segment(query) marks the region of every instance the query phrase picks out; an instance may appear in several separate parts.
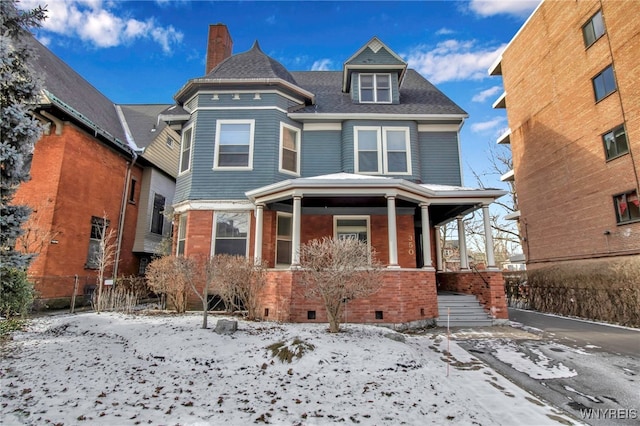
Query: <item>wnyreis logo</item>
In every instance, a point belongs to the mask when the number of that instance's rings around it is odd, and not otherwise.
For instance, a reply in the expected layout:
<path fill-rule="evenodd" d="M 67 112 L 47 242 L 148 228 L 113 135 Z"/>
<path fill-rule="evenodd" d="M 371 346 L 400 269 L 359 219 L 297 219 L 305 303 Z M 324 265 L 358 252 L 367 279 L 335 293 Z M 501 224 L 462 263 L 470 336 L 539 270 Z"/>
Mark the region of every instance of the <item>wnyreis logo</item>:
<path fill-rule="evenodd" d="M 582 419 L 601 420 L 607 419 L 612 420 L 634 420 L 639 418 L 637 409 L 581 409 L 580 412 Z"/>

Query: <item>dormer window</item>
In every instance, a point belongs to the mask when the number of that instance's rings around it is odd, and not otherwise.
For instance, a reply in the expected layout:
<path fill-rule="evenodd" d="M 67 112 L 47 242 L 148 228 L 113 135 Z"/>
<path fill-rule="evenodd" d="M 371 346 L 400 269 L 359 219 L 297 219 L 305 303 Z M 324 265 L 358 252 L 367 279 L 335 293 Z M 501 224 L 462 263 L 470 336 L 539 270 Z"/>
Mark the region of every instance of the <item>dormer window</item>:
<path fill-rule="evenodd" d="M 391 103 L 391 74 L 360 74 L 359 77 L 360 96 L 359 98 L 361 103 Z"/>

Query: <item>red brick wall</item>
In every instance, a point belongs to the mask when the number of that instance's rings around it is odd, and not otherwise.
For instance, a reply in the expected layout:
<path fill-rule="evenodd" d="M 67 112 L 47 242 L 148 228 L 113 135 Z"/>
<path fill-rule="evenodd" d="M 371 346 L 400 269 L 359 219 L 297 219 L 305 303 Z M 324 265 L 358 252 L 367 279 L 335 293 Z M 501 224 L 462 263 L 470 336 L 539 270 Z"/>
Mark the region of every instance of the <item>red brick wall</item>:
<path fill-rule="evenodd" d="M 639 187 L 637 177 L 640 171 L 640 91 L 637 87 L 640 76 L 640 21 L 628 18 L 640 15 L 640 2 L 584 0 L 576 2 L 544 2 L 503 54 L 502 69 L 511 139 L 516 183 L 523 230 L 528 240 L 524 248 L 531 268 L 553 261 L 635 253 L 640 253 L 640 223 L 617 225 L 612 196 Z M 625 122 L 631 154 L 607 161 L 600 135 Z M 613 62 L 618 90 L 596 104 L 591 79 Z M 584 46 L 581 27 L 601 7 L 607 33 L 588 48 Z"/>
<path fill-rule="evenodd" d="M 437 293 L 435 283 L 435 273 L 421 270 L 388 270 L 384 272 L 382 289 L 370 297 L 348 302 L 345 318 L 346 322 L 365 323 L 400 324 L 416 321 L 437 318 Z M 270 270 L 268 274 L 268 283 L 263 292 L 261 312 L 269 309 L 269 315 L 266 319 L 295 322 L 327 322 L 327 315 L 322 300 L 306 298 L 304 287 L 299 282 L 299 271 L 283 270 Z M 316 320 L 307 320 L 308 311 L 316 311 Z M 382 311 L 383 319 L 376 319 L 375 311 Z"/>
<path fill-rule="evenodd" d="M 72 125 L 65 124 L 61 136 L 53 134 L 43 136 L 35 146 L 31 172 L 32 180 L 20 186 L 15 200 L 37 207 L 45 203 L 45 224 L 57 233 L 58 244 L 48 244 L 28 272 L 33 276 L 40 277 L 36 286 L 40 299 L 69 298 L 73 291 L 73 278 L 77 273 L 84 282 L 91 281 L 96 271 L 85 268 L 88 250 L 92 216 L 103 217 L 106 213 L 111 229 L 117 230 L 126 173 L 129 159 L 98 142 L 90 135 Z M 132 252 L 137 216 L 138 204 L 136 199 L 136 204 L 127 204 L 119 268 L 119 275 L 137 274 L 138 263 Z M 142 169 L 135 166 L 131 175 L 141 181 Z M 112 272 L 108 269 L 107 276 Z"/>
<path fill-rule="evenodd" d="M 508 319 L 508 310 L 507 310 L 503 276 L 501 272 L 494 272 L 482 271 L 479 273 L 437 273 L 438 289 L 442 291 L 450 291 L 473 295 L 477 296 L 479 301 L 483 306 L 494 318 L 501 319 Z"/>

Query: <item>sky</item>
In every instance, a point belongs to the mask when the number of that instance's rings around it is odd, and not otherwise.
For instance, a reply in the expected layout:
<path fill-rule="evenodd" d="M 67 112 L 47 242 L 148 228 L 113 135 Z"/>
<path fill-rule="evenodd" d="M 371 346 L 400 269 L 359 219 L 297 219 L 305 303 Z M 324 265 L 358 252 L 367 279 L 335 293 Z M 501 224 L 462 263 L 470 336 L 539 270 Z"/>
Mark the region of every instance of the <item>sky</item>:
<path fill-rule="evenodd" d="M 39 40 L 116 104 L 138 104 L 173 103 L 173 96 L 189 79 L 204 76 L 207 32 L 209 24 L 222 23 L 228 26 L 233 42 L 233 54 L 247 51 L 257 39 L 263 51 L 292 71 L 315 70 L 341 70 L 344 62 L 373 37 L 377 37 L 466 111 L 469 115 L 461 132 L 461 142 L 464 186 L 479 187 L 474 174 L 482 174 L 492 169 L 487 159 L 491 145 L 508 128 L 505 110 L 494 110 L 491 105 L 503 91 L 501 77 L 489 77 L 487 71 L 538 4 L 539 0 L 405 1 L 287 1 L 283 2 L 154 0 L 139 1 L 85 0 L 21 0 L 18 7 L 28 8 L 47 4 L 48 16 L 41 28 L 34 31 Z M 487 187 L 507 188 L 496 175 L 485 178 L 483 184 Z"/>
<path fill-rule="evenodd" d="M 450 342 L 445 329 L 432 329 L 422 334 L 403 334 L 375 325 L 342 324 L 342 333 L 328 334 L 326 324 L 292 324 L 238 320 L 238 331 L 230 336 L 213 332 L 218 317 L 209 316 L 209 329 L 201 329 L 201 313 L 180 315 L 157 312 L 153 315 L 131 315 L 91 312 L 40 317 L 31 320 L 29 329 L 3 343 L 3 357 L 0 365 L 1 413 L 4 426 L 59 424 L 86 425 L 182 424 L 195 426 L 268 424 L 283 425 L 449 425 L 585 425 L 516 385 L 464 350 L 457 342 L 465 337 L 491 341 L 491 351 L 500 359 L 533 378 L 552 379 L 580 374 L 559 362 L 553 362 L 543 354 L 519 352 L 510 339 L 537 339 L 537 335 L 507 327 L 452 332 Z M 279 344 L 293 350 L 304 348 L 304 353 L 290 363 L 282 362 L 266 347 Z M 581 356 L 579 350 L 558 344 L 552 348 L 576 358 Z"/>

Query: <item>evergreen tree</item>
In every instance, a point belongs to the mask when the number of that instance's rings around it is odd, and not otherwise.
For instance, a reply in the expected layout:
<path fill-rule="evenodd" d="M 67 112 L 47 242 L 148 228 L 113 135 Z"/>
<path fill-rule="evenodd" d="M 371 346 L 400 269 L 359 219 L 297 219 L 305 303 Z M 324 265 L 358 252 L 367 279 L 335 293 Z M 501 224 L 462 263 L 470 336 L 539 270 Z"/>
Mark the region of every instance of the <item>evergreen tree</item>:
<path fill-rule="evenodd" d="M 39 7 L 25 12 L 17 8 L 17 0 L 1 0 L 0 5 L 0 177 L 0 306 L 13 305 L 15 301 L 8 303 L 8 299 L 24 293 L 23 288 L 15 288 L 22 281 L 14 278 L 28 267 L 30 257 L 15 250 L 16 239 L 22 232 L 21 226 L 28 218 L 30 210 L 27 206 L 13 204 L 12 202 L 19 185 L 29 179 L 30 162 L 35 143 L 41 135 L 41 124 L 30 112 L 36 107 L 40 91 L 40 84 L 30 63 L 34 57 L 34 53 L 28 42 L 31 35 L 28 28 L 39 27 L 45 16 L 45 9 Z"/>

